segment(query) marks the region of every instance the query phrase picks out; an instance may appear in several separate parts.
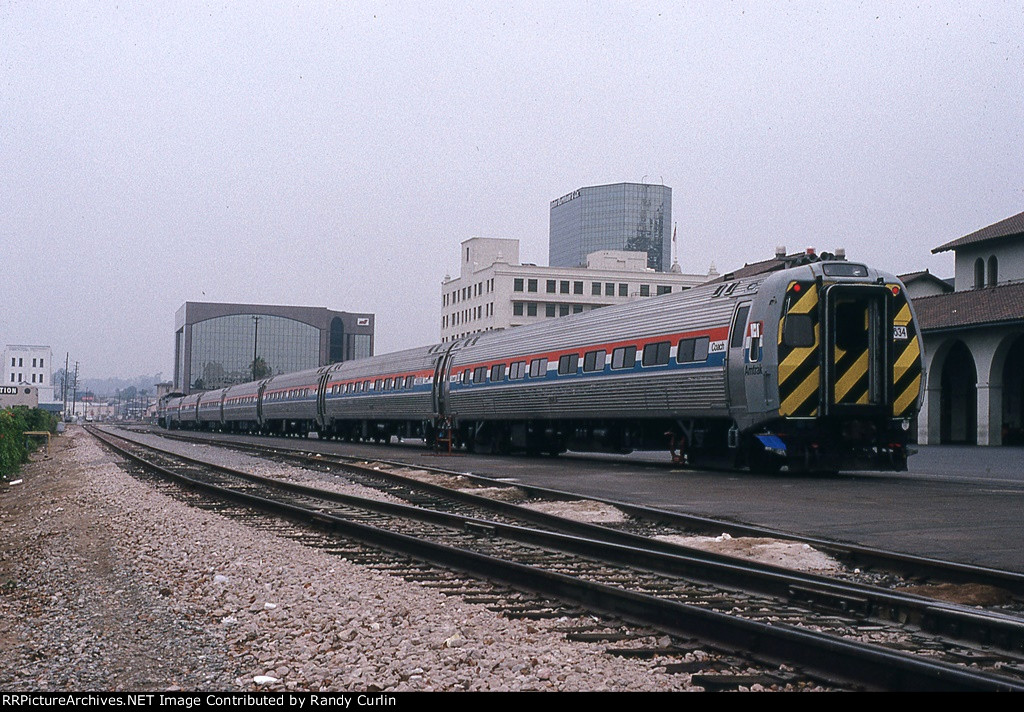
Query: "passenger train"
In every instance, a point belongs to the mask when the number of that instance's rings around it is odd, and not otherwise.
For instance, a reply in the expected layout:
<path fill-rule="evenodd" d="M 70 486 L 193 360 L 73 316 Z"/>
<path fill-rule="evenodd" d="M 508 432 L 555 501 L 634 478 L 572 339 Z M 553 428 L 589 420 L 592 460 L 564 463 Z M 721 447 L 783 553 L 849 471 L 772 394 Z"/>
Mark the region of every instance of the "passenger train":
<path fill-rule="evenodd" d="M 165 400 L 160 415 L 165 427 L 303 436 L 316 431 L 321 438 L 386 442 L 393 438 L 423 438 L 430 447 L 461 447 L 475 452 L 555 454 L 568 450 L 620 452 L 668 448 L 676 461 L 769 471 L 834 471 L 842 469 L 906 470 L 908 434 L 923 389 L 921 337 L 903 284 L 891 274 L 825 254 L 768 274 L 720 281 L 683 291 L 501 331 L 477 333 L 455 341 L 321 367 Z"/>

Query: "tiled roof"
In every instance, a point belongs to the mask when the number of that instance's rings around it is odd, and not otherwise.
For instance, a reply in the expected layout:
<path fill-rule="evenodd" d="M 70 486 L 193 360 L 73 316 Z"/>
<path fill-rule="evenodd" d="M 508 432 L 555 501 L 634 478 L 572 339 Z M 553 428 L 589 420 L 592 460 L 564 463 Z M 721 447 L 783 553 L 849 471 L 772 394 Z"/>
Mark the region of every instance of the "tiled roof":
<path fill-rule="evenodd" d="M 930 273 L 929 269 L 924 269 L 926 270 L 899 275 L 899 279 L 905 284 L 908 285 L 914 282 L 922 280 L 933 283 L 946 292 L 953 291 L 953 288 L 950 283 Z"/>
<path fill-rule="evenodd" d="M 966 327 L 1004 322 L 1024 322 L 1024 282 L 918 298 L 913 301 L 919 323 L 923 331 Z"/>
<path fill-rule="evenodd" d="M 938 253 L 984 242 L 1012 237 L 1024 237 L 1024 212 L 1018 214 L 933 249 L 932 253 Z"/>

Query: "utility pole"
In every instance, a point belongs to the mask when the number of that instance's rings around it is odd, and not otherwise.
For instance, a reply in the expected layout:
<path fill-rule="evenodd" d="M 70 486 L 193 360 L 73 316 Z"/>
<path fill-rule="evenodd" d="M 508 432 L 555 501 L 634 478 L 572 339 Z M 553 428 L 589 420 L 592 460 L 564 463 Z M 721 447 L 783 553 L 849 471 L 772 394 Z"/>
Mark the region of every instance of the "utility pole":
<path fill-rule="evenodd" d="M 76 362 L 76 366 L 74 374 L 73 395 L 73 411 L 72 415 L 77 417 L 77 384 L 78 378 L 79 364 L 80 363 Z"/>
<path fill-rule="evenodd" d="M 255 324 L 254 331 L 254 342 L 252 368 L 252 377 L 253 381 L 257 380 L 256 369 L 257 349 L 258 327 L 260 316 L 253 314 L 252 318 Z"/>
<path fill-rule="evenodd" d="M 65 367 L 62 382 L 63 415 L 66 421 L 67 413 L 67 389 L 69 358 L 69 352 L 66 352 L 66 356 Z"/>

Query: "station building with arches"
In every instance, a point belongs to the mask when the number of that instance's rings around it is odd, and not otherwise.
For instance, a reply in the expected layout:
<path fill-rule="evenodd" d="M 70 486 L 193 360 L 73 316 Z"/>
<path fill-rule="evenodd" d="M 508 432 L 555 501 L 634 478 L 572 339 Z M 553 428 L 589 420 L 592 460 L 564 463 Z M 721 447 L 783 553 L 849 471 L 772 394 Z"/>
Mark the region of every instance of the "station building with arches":
<path fill-rule="evenodd" d="M 932 253 L 955 252 L 955 290 L 946 292 L 934 280 L 920 279 L 918 273 L 906 281 L 923 335 L 927 377 L 924 401 L 918 417 L 918 442 L 922 444 L 959 443 L 983 445 L 1024 445 L 1024 212 L 932 249 Z"/>

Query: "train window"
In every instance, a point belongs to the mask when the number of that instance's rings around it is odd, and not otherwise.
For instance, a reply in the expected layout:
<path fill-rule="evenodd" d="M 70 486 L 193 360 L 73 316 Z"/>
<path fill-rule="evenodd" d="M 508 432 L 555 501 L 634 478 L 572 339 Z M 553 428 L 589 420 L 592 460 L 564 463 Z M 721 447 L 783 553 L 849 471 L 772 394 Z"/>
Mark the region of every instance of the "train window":
<path fill-rule="evenodd" d="M 505 364 L 496 364 L 491 367 L 490 380 L 493 382 L 501 381 L 504 380 Z"/>
<path fill-rule="evenodd" d="M 645 344 L 642 357 L 642 366 L 654 366 L 665 365 L 669 363 L 670 352 L 671 346 L 669 341 Z"/>
<path fill-rule="evenodd" d="M 868 277 L 867 267 L 861 264 L 841 262 L 829 262 L 822 265 L 823 273 L 827 276 L 850 277 Z"/>
<path fill-rule="evenodd" d="M 487 367 L 483 366 L 474 369 L 473 374 L 473 383 L 485 383 L 487 379 Z"/>
<path fill-rule="evenodd" d="M 462 372 L 461 380 L 464 385 L 470 383 L 472 373 L 470 369 L 467 369 Z"/>
<path fill-rule="evenodd" d="M 635 346 L 627 346 L 617 348 L 613 351 L 611 367 L 614 369 L 633 368 L 635 364 L 637 350 Z"/>
<path fill-rule="evenodd" d="M 391 390 L 393 386 L 393 380 L 392 378 L 388 378 L 384 380 L 384 390 Z"/>
<path fill-rule="evenodd" d="M 576 373 L 578 369 L 578 364 L 579 358 L 578 354 L 567 354 L 559 357 L 558 372 L 559 375 L 571 375 Z"/>
<path fill-rule="evenodd" d="M 383 380 L 381 379 L 376 379 L 374 382 L 374 390 L 381 390 L 383 385 Z"/>
<path fill-rule="evenodd" d="M 745 334 L 745 329 L 750 308 L 749 304 L 740 307 L 737 311 L 732 328 L 732 332 L 730 344 L 730 348 L 739 348 L 743 346 Z"/>
<path fill-rule="evenodd" d="M 587 352 L 584 357 L 583 368 L 584 372 L 603 371 L 606 358 L 606 352 L 602 350 L 601 350 Z"/>
<path fill-rule="evenodd" d="M 860 352 L 867 348 L 869 328 L 868 320 L 869 315 L 866 303 L 850 301 L 837 303 L 835 307 L 835 346 L 844 351 Z"/>
<path fill-rule="evenodd" d="M 546 358 L 538 358 L 540 359 L 535 359 L 530 362 L 529 376 L 534 378 L 546 376 L 548 359 Z"/>
<path fill-rule="evenodd" d="M 813 346 L 815 342 L 814 325 L 810 314 L 795 314 L 791 313 L 786 316 L 783 327 L 783 345 L 792 348 L 804 348 Z"/>
<path fill-rule="evenodd" d="M 408 375 L 405 380 L 405 388 L 410 389 L 414 387 L 415 381 L 415 377 L 412 375 Z"/>
<path fill-rule="evenodd" d="M 697 337 L 699 338 L 684 339 L 679 342 L 677 349 L 677 363 L 700 362 L 706 361 L 709 348 L 709 337 Z"/>
<path fill-rule="evenodd" d="M 705 336 L 704 337 L 700 337 L 695 340 L 694 353 L 693 361 L 702 362 L 707 360 L 709 352 L 709 337 Z"/>
<path fill-rule="evenodd" d="M 511 364 L 509 370 L 509 380 L 517 380 L 524 377 L 526 372 L 526 361 L 518 361 Z"/>

